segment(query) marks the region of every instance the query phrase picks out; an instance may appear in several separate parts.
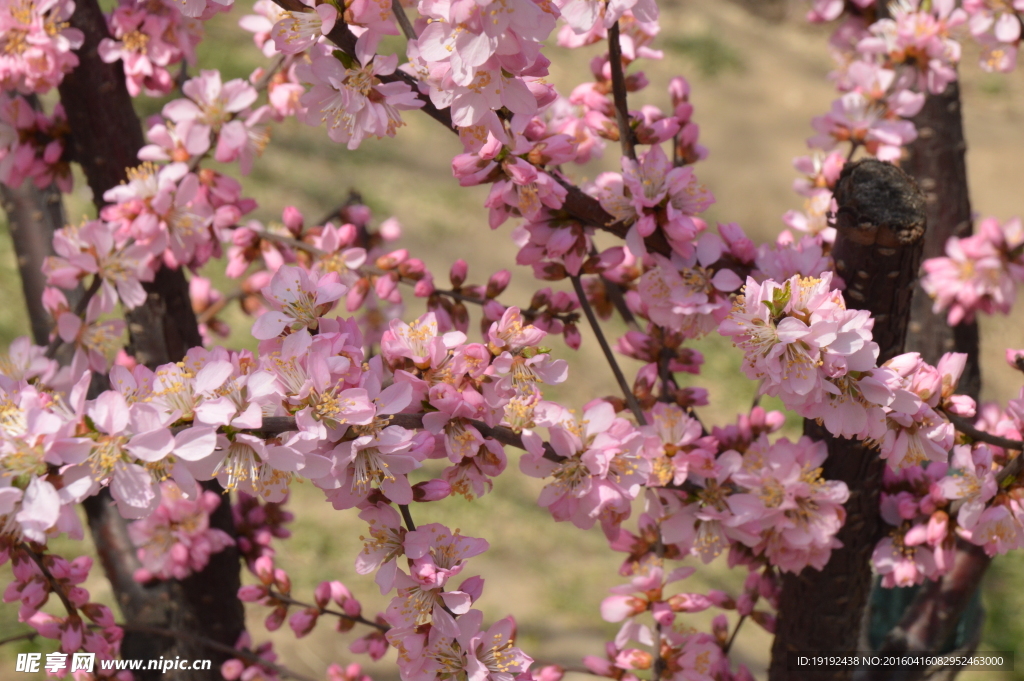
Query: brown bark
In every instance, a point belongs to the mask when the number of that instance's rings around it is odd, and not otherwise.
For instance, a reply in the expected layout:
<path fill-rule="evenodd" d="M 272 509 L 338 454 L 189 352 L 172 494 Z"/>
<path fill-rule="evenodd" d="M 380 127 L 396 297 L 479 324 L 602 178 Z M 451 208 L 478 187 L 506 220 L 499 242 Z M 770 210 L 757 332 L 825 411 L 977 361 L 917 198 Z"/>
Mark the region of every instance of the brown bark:
<path fill-rule="evenodd" d="M 834 438 L 815 422 L 806 421 L 804 432 L 827 443 L 829 455 L 822 469 L 825 479 L 845 481 L 850 490 L 846 522 L 837 536 L 844 546 L 834 551 L 823 571 L 807 568 L 798 575 L 784 576 L 769 678 L 773 681 L 849 680 L 853 670 L 836 668 L 789 670 L 789 653 L 802 652 L 842 653 L 856 651 L 871 582 L 870 556 L 874 548 L 879 521 L 878 497 L 883 464 L 874 450 L 857 441 Z M 837 273 L 846 283 L 845 297 L 848 307 L 870 311 L 875 320 L 874 337 L 880 348 L 880 364 L 902 351 L 910 310 L 912 290 L 920 260 L 924 229 L 924 200 L 914 181 L 893 165 L 871 159 L 846 165 L 836 187 L 838 237 L 833 251 Z"/>
<path fill-rule="evenodd" d="M 182 659 L 213 659 L 210 671 L 173 671 L 168 675 L 150 671 L 136 673 L 138 679 L 210 680 L 219 678 L 219 666 L 228 656 L 205 648 L 198 642 L 205 638 L 233 647 L 244 627 L 244 612 L 236 594 L 240 583 L 238 553 L 233 547 L 213 556 L 205 571 L 186 579 L 139 586 L 131 577 L 137 563 L 122 519 L 106 493 L 86 503 L 90 527 L 105 570 L 126 620 L 131 624 L 143 624 L 191 633 L 185 640 L 127 632 L 121 649 L 125 658 L 150 659 L 180 655 Z M 107 64 L 98 57 L 97 46 L 108 34 L 105 20 L 96 0 L 78 0 L 70 23 L 85 33 L 79 67 L 65 78 L 59 89 L 72 132 L 72 153 L 84 170 L 97 208 L 104 206 L 103 193 L 127 179 L 126 169 L 138 165 L 137 153 L 144 141 L 141 127 L 127 90 L 121 63 Z M 139 361 L 151 367 L 182 359 L 187 348 L 201 344 L 197 322 L 190 306 L 187 282 L 182 271 L 163 269 L 145 286 L 148 296 L 146 304 L 126 314 L 131 339 L 129 348 Z M 211 525 L 234 535 L 229 498 L 225 496 L 218 510 L 211 516 Z M 214 481 L 207 488 L 220 490 Z"/>

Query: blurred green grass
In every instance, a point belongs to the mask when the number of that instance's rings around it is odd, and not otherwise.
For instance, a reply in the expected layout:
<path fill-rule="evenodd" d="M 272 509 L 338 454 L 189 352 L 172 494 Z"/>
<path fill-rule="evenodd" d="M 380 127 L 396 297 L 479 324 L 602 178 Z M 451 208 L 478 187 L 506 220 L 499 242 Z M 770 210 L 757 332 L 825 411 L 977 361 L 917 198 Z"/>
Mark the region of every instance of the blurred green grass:
<path fill-rule="evenodd" d="M 803 151 L 810 116 L 824 112 L 831 97 L 824 32 L 797 25 L 767 25 L 724 3 L 681 2 L 666 6 L 660 43 L 668 55 L 663 62 L 642 64 L 653 86 L 630 99 L 634 107 L 647 103 L 667 104 L 663 91 L 670 77 L 683 72 L 694 85 L 695 119 L 712 154 L 696 171 L 721 200 L 707 213 L 708 220 L 737 220 L 758 241 L 773 238 L 781 226 L 779 215 L 799 203 L 788 187 L 794 175 L 789 158 Z M 254 216 L 264 221 L 279 220 L 282 207 L 296 204 L 312 221 L 344 200 L 350 189 L 359 190 L 379 221 L 394 214 L 406 228 L 400 244 L 424 259 L 441 282 L 454 259 L 470 261 L 470 281 L 482 282 L 496 268 L 512 269 L 513 280 L 502 301 L 525 304 L 541 283 L 515 264 L 507 227 L 491 233 L 482 206 L 487 187 L 463 189 L 451 178 L 450 157 L 460 151 L 456 137 L 412 112 L 395 140 L 369 141 L 354 153 L 328 141 L 323 130 L 290 121 L 273 129 L 271 145 L 243 186 L 261 204 Z M 487 583 L 479 605 L 489 621 L 515 613 L 521 645 L 539 661 L 577 664 L 581 655 L 603 655 L 603 644 L 618 628 L 601 620 L 597 608 L 608 588 L 624 581 L 616 574 L 622 556 L 610 553 L 599 530 L 581 531 L 569 525 L 553 523 L 535 501 L 543 483 L 518 474 L 516 452 L 510 451 L 509 471 L 496 481 L 495 492 L 471 503 L 457 498 L 414 507 L 417 523 L 442 522 L 490 541 L 493 549 L 471 561 L 463 575 L 481 574 Z M 369 617 L 387 604 L 370 578 L 354 574 L 353 561 L 364 528 L 354 512 L 333 512 L 311 484 L 296 484 L 290 504 L 297 517 L 293 539 L 281 546 L 277 560 L 293 577 L 295 596 L 308 599 L 319 580 L 341 579 L 362 601 Z M 702 377 L 680 376 L 684 384 L 709 386 L 712 403 L 698 410 L 706 424 L 724 424 L 751 405 L 756 388 L 738 372 L 740 357 L 726 340 L 713 335 L 694 344 L 707 357 Z M 1024 571 L 1024 555 L 997 559 L 984 594 L 990 614 L 983 644 L 989 649 L 1015 649 L 1024 638 L 1018 582 Z M 250 39 L 234 25 L 249 3 L 240 1 L 233 12 L 208 22 L 209 39 L 200 46 L 200 66 L 219 66 L 225 79 L 245 77 L 262 62 Z M 330 662 L 364 661 L 345 650 L 353 635 L 338 636 L 326 621 L 306 638 L 296 640 L 287 629 L 270 635 L 288 667 L 316 678 Z M 548 396 L 577 406 L 617 390 L 588 329 L 583 328 L 584 345 L 578 355 L 556 347 L 556 354 L 570 359 L 572 382 L 552 389 Z M 555 49 L 551 80 L 567 91 L 575 81 L 586 78 L 594 48 L 573 52 Z M 738 638 L 733 657 L 763 674 L 771 636 L 748 623 Z M 717 587 L 736 592 L 744 575 L 728 571 L 721 559 L 683 584 L 690 591 Z M 5 345 L 26 326 L 21 304 L 0 306 L 0 345 Z M 0 286 L 5 293 L 20 292 L 9 240 L 0 237 Z M 73 219 L 90 212 L 90 194 L 80 178 L 66 205 Z M 233 310 L 226 315 L 234 330 L 228 345 L 251 342 L 248 319 Z M 0 669 L 6 670 L 14 653 L 26 650 L 53 651 L 48 641 L 0 647 Z M 22 631 L 13 606 L 0 606 L 0 638 Z M 617 167 L 614 147 L 607 156 L 580 170 L 580 179 Z M 250 627 L 257 641 L 267 638 L 260 621 L 266 612 L 259 606 L 248 608 Z M 367 668 L 382 681 L 398 678 L 390 657 Z M 109 588 L 96 569 L 87 586 L 98 599 L 110 602 Z M 684 626 L 706 628 L 713 612 L 682 619 Z M 166 100 L 139 101 L 142 116 L 158 112 Z M 974 676 L 989 680 L 1024 679 L 1024 671 L 1009 675 L 990 673 Z M 53 550 L 73 555 L 80 545 L 58 539 Z M 791 437 L 799 436 L 800 420 L 790 417 L 784 431 Z M 419 315 L 423 307 L 413 298 L 405 316 Z M 217 275 L 214 280 L 228 294 L 234 284 Z M 439 472 L 441 465 L 431 461 L 423 474 Z M 638 365 L 625 359 L 622 366 L 628 375 Z M 765 408 L 779 408 L 777 401 L 765 399 Z M 1009 101 L 1017 90 L 1005 85 Z M 623 331 L 611 323 L 609 335 Z M 0 567 L 0 581 L 10 573 Z"/>

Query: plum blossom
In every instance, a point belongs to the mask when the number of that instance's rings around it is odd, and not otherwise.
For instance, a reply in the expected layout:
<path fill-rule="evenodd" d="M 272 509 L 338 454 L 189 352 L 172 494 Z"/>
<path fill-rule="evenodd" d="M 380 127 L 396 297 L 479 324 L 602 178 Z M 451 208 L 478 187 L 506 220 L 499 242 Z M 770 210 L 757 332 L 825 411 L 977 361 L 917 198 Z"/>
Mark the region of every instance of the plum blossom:
<path fill-rule="evenodd" d="M 273 309 L 262 314 L 253 325 L 253 334 L 257 339 L 265 340 L 277 337 L 286 330 L 299 331 L 317 328 L 319 320 L 348 289 L 340 283 L 338 273 L 330 272 L 322 275 L 294 266 L 283 266 L 276 271 L 268 286 L 261 292 Z"/>
<path fill-rule="evenodd" d="M 152 514 L 129 525 L 128 531 L 143 567 L 134 574 L 137 581 L 144 582 L 153 579 L 182 579 L 205 568 L 211 555 L 233 544 L 234 540 L 224 531 L 209 526 L 210 515 L 221 503 L 221 497 L 213 491 L 205 491 L 190 500 L 184 496 L 173 482 L 164 482 L 161 486 L 161 503 Z"/>
<path fill-rule="evenodd" d="M 973 322 L 977 311 L 1007 314 L 1016 298 L 1015 283 L 1024 280 L 1024 264 L 1021 260 L 1021 252 L 1024 245 L 1024 230 L 1019 219 L 1013 219 L 1001 225 L 993 217 L 978 222 L 977 233 L 968 237 L 950 237 L 945 246 L 946 257 L 926 259 L 923 266 L 926 274 L 921 282 L 922 287 L 935 301 L 933 311 L 940 312 L 948 309 L 947 320 L 950 325 Z"/>
<path fill-rule="evenodd" d="M 623 157 L 622 162 L 623 173 L 602 173 L 596 180 L 595 192 L 603 207 L 617 219 L 631 225 L 626 241 L 631 252 L 638 257 L 647 254 L 642 240 L 650 235 L 660 227 L 675 251 L 685 257 L 693 253 L 693 240 L 700 230 L 693 218 L 714 203 L 714 196 L 697 180 L 690 166 L 674 167 L 659 145 L 654 145 L 636 161 Z"/>
<path fill-rule="evenodd" d="M 310 65 L 299 72 L 301 79 L 313 86 L 301 99 L 302 106 L 308 107 L 303 120 L 310 125 L 326 124 L 329 138 L 336 142 L 347 144 L 349 149 L 356 149 L 366 137 L 394 137 L 398 128 L 404 125 L 399 112 L 422 107 L 423 103 L 405 82 L 397 80 L 382 81 L 381 76 L 391 75 L 397 67 L 397 54 L 386 57 L 374 55 L 359 63 L 344 64 L 330 52 L 314 52 Z"/>

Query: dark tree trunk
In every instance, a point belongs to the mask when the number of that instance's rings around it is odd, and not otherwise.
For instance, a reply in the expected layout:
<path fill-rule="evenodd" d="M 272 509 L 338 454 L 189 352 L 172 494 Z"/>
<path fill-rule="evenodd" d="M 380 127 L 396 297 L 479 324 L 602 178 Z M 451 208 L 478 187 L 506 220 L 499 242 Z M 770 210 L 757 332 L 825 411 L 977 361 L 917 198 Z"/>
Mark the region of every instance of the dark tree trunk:
<path fill-rule="evenodd" d="M 131 578 L 137 563 L 125 526 L 107 493 L 86 503 L 90 527 L 105 570 L 127 623 L 191 633 L 187 641 L 127 632 L 121 649 L 125 658 L 151 659 L 181 655 L 182 659 L 213 659 L 211 671 L 138 672 L 138 679 L 219 680 L 219 666 L 226 656 L 200 646 L 194 637 L 207 638 L 232 647 L 244 628 L 244 612 L 236 594 L 240 584 L 238 555 L 233 546 L 213 556 L 205 571 L 182 581 L 173 580 L 152 585 L 139 585 Z M 86 41 L 79 52 L 80 64 L 63 82 L 59 89 L 72 132 L 72 154 L 84 169 L 97 209 L 103 206 L 103 193 L 127 179 L 126 169 L 138 165 L 137 153 L 145 141 L 127 89 L 121 63 L 105 64 L 96 51 L 101 39 L 108 36 L 105 20 L 96 0 L 78 0 L 70 23 L 84 32 Z M 146 287 L 147 303 L 127 314 L 131 351 L 139 361 L 151 367 L 182 359 L 187 348 L 201 344 L 197 322 L 190 305 L 187 281 L 181 271 L 163 268 Z M 229 497 L 223 496 L 221 505 L 211 517 L 211 525 L 234 535 Z M 215 482 L 206 484 L 207 489 L 221 490 Z"/>
<path fill-rule="evenodd" d="M 925 194 L 929 227 L 924 246 L 924 258 L 944 256 L 946 242 L 951 236 L 966 237 L 972 233 L 971 212 L 965 160 L 966 149 L 958 82 L 953 82 L 941 95 L 929 94 L 922 110 L 914 120 L 920 137 L 908 147 L 909 156 L 903 166 L 918 182 Z M 979 586 L 990 560 L 980 548 L 965 542 L 959 542 L 951 573 L 922 586 L 898 623 L 887 635 L 881 648 L 883 652 L 937 652 L 947 645 Z M 981 386 L 979 336 L 977 323 L 948 326 L 944 313 L 934 314 L 930 297 L 918 286 L 915 290 L 907 348 L 921 353 L 924 360 L 934 365 L 945 352 L 965 352 L 969 357 L 957 391 L 978 399 Z M 908 681 L 925 677 L 925 669 L 908 669 L 889 673 L 873 670 L 868 677 L 872 681 Z M 967 636 L 969 643 L 976 638 Z"/>
<path fill-rule="evenodd" d="M 870 560 L 880 522 L 878 500 L 883 464 L 876 451 L 857 441 L 833 437 L 814 421 L 806 421 L 804 432 L 827 443 L 829 455 L 822 469 L 825 479 L 845 481 L 851 492 L 846 506 L 847 520 L 837 536 L 844 546 L 834 551 L 823 571 L 807 568 L 798 575 L 784 576 L 769 678 L 773 681 L 846 680 L 853 674 L 851 669 L 827 668 L 789 670 L 790 652 L 856 652 L 871 584 Z M 833 252 L 837 273 L 846 283 L 845 299 L 848 307 L 870 311 L 875 320 L 874 337 L 880 348 L 880 364 L 902 351 L 910 314 L 912 290 L 920 260 L 925 225 L 924 200 L 914 181 L 896 167 L 872 159 L 846 165 L 836 187 L 838 233 Z"/>

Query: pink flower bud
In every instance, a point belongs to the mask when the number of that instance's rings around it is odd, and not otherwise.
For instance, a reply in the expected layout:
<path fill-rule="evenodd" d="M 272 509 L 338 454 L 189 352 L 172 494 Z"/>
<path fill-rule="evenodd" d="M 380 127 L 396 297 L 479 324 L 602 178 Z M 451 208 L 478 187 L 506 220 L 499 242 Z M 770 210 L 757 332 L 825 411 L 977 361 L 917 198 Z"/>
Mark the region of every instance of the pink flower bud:
<path fill-rule="evenodd" d="M 347 311 L 352 312 L 356 311 L 362 306 L 369 291 L 370 286 L 370 282 L 368 278 L 361 278 L 350 288 L 346 296 L 346 307 Z"/>
<path fill-rule="evenodd" d="M 374 264 L 379 268 L 385 270 L 392 270 L 408 259 L 408 253 L 407 249 L 399 249 L 378 257 Z"/>
<path fill-rule="evenodd" d="M 451 486 L 447 481 L 439 479 L 434 479 L 419 483 L 413 486 L 414 501 L 423 502 L 437 501 L 446 498 L 451 495 L 452 491 Z"/>
<path fill-rule="evenodd" d="M 688 101 L 691 90 L 690 84 L 683 76 L 676 76 L 670 80 L 668 88 L 669 95 L 673 106 L 677 106 L 680 103 Z"/>
<path fill-rule="evenodd" d="M 285 594 L 289 594 L 291 585 L 290 579 L 285 570 L 279 568 L 274 571 L 274 581 L 277 585 L 280 591 Z"/>
<path fill-rule="evenodd" d="M 321 608 L 325 608 L 331 599 L 331 593 L 332 583 L 328 581 L 321 581 L 314 591 L 314 599 L 317 606 Z"/>
<path fill-rule="evenodd" d="M 383 300 L 391 300 L 393 296 L 397 293 L 397 280 L 391 276 L 382 276 L 377 278 L 374 284 L 374 289 L 377 296 Z M 392 302 L 400 302 L 400 300 Z"/>
<path fill-rule="evenodd" d="M 304 219 L 300 210 L 294 206 L 286 206 L 283 210 L 282 215 L 282 219 L 285 225 L 292 234 L 297 237 L 302 233 Z"/>
<path fill-rule="evenodd" d="M 451 283 L 454 288 L 460 288 L 465 281 L 468 274 L 468 266 L 465 260 L 459 259 L 452 266 L 450 270 L 450 279 Z"/>
<path fill-rule="evenodd" d="M 254 585 L 246 585 L 239 588 L 237 596 L 242 602 L 257 602 L 264 598 L 268 595 L 268 591 L 264 586 Z"/>
<path fill-rule="evenodd" d="M 115 620 L 111 611 L 107 606 L 96 603 L 87 603 L 81 607 L 82 612 L 92 621 L 96 624 L 102 627 L 113 627 L 115 624 Z"/>
<path fill-rule="evenodd" d="M 234 681 L 240 677 L 245 668 L 244 663 L 238 659 L 232 659 L 223 663 L 220 669 L 221 674 L 226 681 Z"/>
<path fill-rule="evenodd" d="M 423 278 L 416 282 L 414 289 L 414 295 L 417 297 L 429 297 L 435 290 L 435 288 L 432 275 L 428 273 Z"/>
<path fill-rule="evenodd" d="M 927 539 L 927 529 L 925 525 L 915 524 L 905 533 L 904 542 L 907 546 L 917 546 L 925 543 Z"/>
<path fill-rule="evenodd" d="M 58 639 L 62 635 L 61 624 L 63 623 L 52 615 L 42 612 L 37 612 L 27 619 L 27 623 L 37 631 L 42 637 L 53 639 Z"/>
<path fill-rule="evenodd" d="M 402 229 L 400 223 L 396 218 L 392 217 L 381 223 L 378 231 L 381 237 L 386 241 L 393 241 L 401 237 Z"/>
<path fill-rule="evenodd" d="M 494 298 L 501 294 L 507 287 L 510 281 L 511 273 L 507 270 L 503 269 L 493 274 L 489 279 L 487 284 L 485 297 L 490 298 Z"/>
<path fill-rule="evenodd" d="M 727 617 L 723 614 L 719 614 L 713 619 L 712 626 L 712 634 L 724 645 L 728 640 L 729 626 Z"/>
<path fill-rule="evenodd" d="M 533 672 L 533 675 L 536 681 L 561 681 L 566 671 L 558 665 L 547 665 Z"/>
<path fill-rule="evenodd" d="M 341 247 L 347 247 L 352 245 L 356 240 L 358 234 L 358 230 L 356 226 L 350 223 L 346 223 L 337 228 L 337 232 Z"/>
<path fill-rule="evenodd" d="M 563 330 L 563 337 L 567 346 L 574 350 L 578 350 L 580 348 L 582 340 L 581 335 L 576 325 L 572 323 L 566 323 Z"/>
<path fill-rule="evenodd" d="M 927 526 L 927 543 L 932 546 L 938 546 L 946 537 L 948 533 L 948 524 L 949 516 L 944 512 L 940 511 L 932 514 Z"/>
<path fill-rule="evenodd" d="M 274 570 L 272 557 L 267 556 L 262 556 L 257 558 L 254 564 L 254 570 L 257 576 L 264 585 L 271 585 L 274 580 Z"/>
<path fill-rule="evenodd" d="M 715 606 L 725 609 L 731 609 L 735 608 L 735 603 L 731 596 L 725 592 L 717 589 L 713 589 L 708 592 L 707 596 Z"/>
<path fill-rule="evenodd" d="M 483 306 L 483 315 L 485 319 L 495 321 L 500 320 L 506 309 L 504 305 L 493 299 L 488 299 Z"/>
<path fill-rule="evenodd" d="M 274 608 L 265 619 L 264 624 L 267 630 L 272 632 L 279 629 L 287 616 L 287 608 L 283 606 Z"/>
<path fill-rule="evenodd" d="M 472 576 L 463 581 L 458 590 L 467 593 L 470 597 L 472 602 L 477 601 L 482 594 L 484 586 L 484 578 L 477 576 Z"/>
<path fill-rule="evenodd" d="M 69 653 L 79 651 L 81 648 L 83 637 L 83 630 L 81 621 L 76 616 L 69 616 L 68 621 L 64 627 L 60 638 L 62 651 Z"/>
<path fill-rule="evenodd" d="M 307 635 L 314 627 L 317 621 L 319 614 L 319 610 L 312 608 L 307 608 L 293 614 L 289 619 L 289 625 L 298 639 Z"/>

